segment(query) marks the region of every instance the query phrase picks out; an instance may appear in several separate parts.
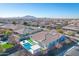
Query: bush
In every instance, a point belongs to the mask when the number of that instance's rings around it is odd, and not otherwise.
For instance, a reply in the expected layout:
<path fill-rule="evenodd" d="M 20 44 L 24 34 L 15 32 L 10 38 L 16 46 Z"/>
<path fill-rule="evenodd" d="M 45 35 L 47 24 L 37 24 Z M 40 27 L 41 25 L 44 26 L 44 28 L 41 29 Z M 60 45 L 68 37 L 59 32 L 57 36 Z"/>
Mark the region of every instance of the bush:
<path fill-rule="evenodd" d="M 68 33 L 67 31 L 67 35 L 72 36 L 74 36 L 74 32 L 69 31 Z"/>
<path fill-rule="evenodd" d="M 4 49 L 0 43 L 0 53 L 5 51 L 4 50 Z"/>
<path fill-rule="evenodd" d="M 12 24 L 16 25 L 16 21 L 13 21 Z"/>
<path fill-rule="evenodd" d="M 56 29 L 57 31 L 58 32 L 63 34 L 64 33 L 62 29 Z"/>

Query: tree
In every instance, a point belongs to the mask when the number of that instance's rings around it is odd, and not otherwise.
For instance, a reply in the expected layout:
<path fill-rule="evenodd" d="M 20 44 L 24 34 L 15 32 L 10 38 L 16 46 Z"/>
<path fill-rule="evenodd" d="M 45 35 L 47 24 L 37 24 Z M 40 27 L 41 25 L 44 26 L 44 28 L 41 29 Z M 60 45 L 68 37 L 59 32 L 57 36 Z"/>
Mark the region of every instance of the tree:
<path fill-rule="evenodd" d="M 39 24 L 37 24 L 36 27 L 39 27 Z"/>
<path fill-rule="evenodd" d="M 26 22 L 24 22 L 23 25 L 28 25 L 28 23 Z"/>
<path fill-rule="evenodd" d="M 5 30 L 4 31 L 4 35 L 11 35 L 12 34 L 12 30 L 7 29 Z"/>
<path fill-rule="evenodd" d="M 74 32 L 69 31 L 68 33 L 67 31 L 67 35 L 72 36 L 74 36 Z"/>
<path fill-rule="evenodd" d="M 47 29 L 52 30 L 52 27 L 51 26 L 47 26 Z"/>
<path fill-rule="evenodd" d="M 56 29 L 57 31 L 58 32 L 63 34 L 64 33 L 62 29 Z"/>
<path fill-rule="evenodd" d="M 61 25 L 57 25 L 56 28 L 57 29 L 61 29 Z"/>
<path fill-rule="evenodd" d="M 12 24 L 16 25 L 16 21 L 13 21 Z"/>
<path fill-rule="evenodd" d="M 45 26 L 42 26 L 42 28 L 45 28 Z"/>

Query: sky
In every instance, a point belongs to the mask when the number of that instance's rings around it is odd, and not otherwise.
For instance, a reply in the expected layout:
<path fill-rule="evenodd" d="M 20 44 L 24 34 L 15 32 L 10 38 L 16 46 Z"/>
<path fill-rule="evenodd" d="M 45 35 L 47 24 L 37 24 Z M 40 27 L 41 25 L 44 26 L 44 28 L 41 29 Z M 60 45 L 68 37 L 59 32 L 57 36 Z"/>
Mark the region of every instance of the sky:
<path fill-rule="evenodd" d="M 1 3 L 3 4 L 0 3 L 0 17 L 16 17 L 20 16 L 20 17 L 24 16 L 29 15 L 37 17 L 50 17 L 57 18 L 61 17 L 64 18 L 68 17 L 73 18 L 79 18 L 79 4 L 77 3 L 3 3 L 5 4 Z"/>

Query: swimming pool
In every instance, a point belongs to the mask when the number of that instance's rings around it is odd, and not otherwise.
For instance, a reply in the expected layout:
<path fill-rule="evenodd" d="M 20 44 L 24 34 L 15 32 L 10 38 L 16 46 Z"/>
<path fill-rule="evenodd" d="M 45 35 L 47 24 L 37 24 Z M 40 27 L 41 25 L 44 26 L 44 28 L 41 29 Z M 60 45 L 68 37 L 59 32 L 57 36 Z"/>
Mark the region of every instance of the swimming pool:
<path fill-rule="evenodd" d="M 22 45 L 24 46 L 23 47 L 28 50 L 30 50 L 32 45 L 30 43 L 26 43 Z"/>

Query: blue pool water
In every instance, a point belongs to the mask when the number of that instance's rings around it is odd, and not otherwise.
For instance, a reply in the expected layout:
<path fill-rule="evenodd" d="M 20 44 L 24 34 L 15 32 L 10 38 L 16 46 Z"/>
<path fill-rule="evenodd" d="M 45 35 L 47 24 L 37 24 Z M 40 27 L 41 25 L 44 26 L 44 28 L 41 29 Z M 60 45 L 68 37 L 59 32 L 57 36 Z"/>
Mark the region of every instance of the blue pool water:
<path fill-rule="evenodd" d="M 26 44 L 23 44 L 25 49 L 29 50 L 29 48 L 30 50 L 32 45 L 28 43 L 24 43 Z"/>

